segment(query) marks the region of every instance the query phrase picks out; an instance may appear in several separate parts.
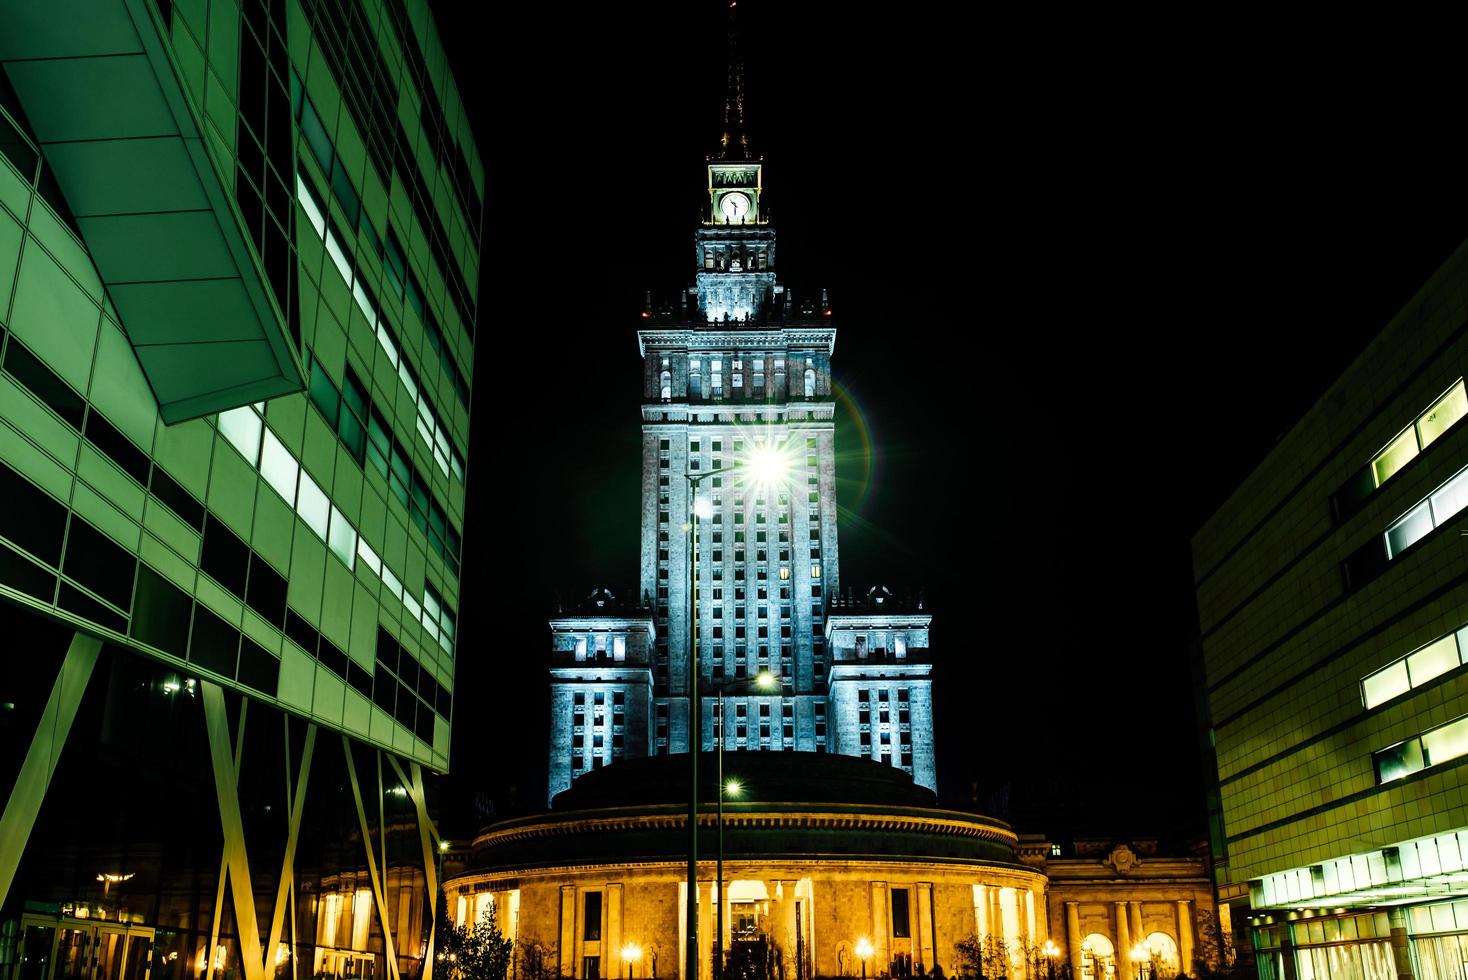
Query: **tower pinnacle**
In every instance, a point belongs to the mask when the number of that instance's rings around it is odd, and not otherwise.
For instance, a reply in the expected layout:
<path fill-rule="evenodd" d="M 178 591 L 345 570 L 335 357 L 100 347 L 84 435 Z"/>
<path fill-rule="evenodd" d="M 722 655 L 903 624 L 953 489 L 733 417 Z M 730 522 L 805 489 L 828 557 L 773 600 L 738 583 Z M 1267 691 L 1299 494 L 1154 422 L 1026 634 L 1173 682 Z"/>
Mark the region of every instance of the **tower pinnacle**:
<path fill-rule="evenodd" d="M 718 155 L 718 159 L 750 159 L 747 137 L 744 130 L 744 91 L 743 64 L 738 45 L 737 0 L 731 0 L 728 4 L 728 64 L 727 87 L 723 119 L 723 131 Z"/>

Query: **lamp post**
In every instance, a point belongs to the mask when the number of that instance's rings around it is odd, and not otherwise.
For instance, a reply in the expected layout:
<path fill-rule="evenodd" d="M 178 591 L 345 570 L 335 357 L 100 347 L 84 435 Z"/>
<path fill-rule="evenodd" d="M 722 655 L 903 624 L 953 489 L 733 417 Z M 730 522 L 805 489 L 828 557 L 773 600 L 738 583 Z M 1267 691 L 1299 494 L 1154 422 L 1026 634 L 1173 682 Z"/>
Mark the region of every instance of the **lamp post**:
<path fill-rule="evenodd" d="M 866 937 L 862 937 L 857 943 L 855 949 L 856 954 L 861 961 L 862 967 L 862 980 L 866 980 L 867 972 L 867 961 L 873 955 L 874 949 L 872 944 Z"/>
<path fill-rule="evenodd" d="M 1042 950 L 1048 965 L 1048 980 L 1054 980 L 1055 976 L 1056 961 L 1060 954 L 1060 949 L 1052 940 L 1047 939 Z"/>
<path fill-rule="evenodd" d="M 1144 966 L 1150 958 L 1148 949 L 1144 944 L 1138 943 L 1133 948 L 1131 952 L 1131 957 L 1135 965 L 1137 980 L 1143 980 L 1144 974 Z"/>
<path fill-rule="evenodd" d="M 687 891 L 685 972 L 682 980 L 698 980 L 699 968 L 697 852 L 698 778 L 698 757 L 701 739 L 701 674 L 698 663 L 697 572 L 698 537 L 698 520 L 712 515 L 712 504 L 698 497 L 699 484 L 710 476 L 750 472 L 758 483 L 773 483 L 782 481 L 790 466 L 783 453 L 774 448 L 758 446 L 748 459 L 727 470 L 715 469 L 704 472 L 685 472 L 688 488 L 688 614 L 689 645 L 687 687 L 689 704 L 688 743 L 690 790 L 688 813 L 689 833 L 689 849 L 686 880 Z"/>
<path fill-rule="evenodd" d="M 621 956 L 625 965 L 627 980 L 631 980 L 632 968 L 633 963 L 640 959 L 642 952 L 640 947 L 634 943 L 629 941 L 621 949 Z"/>
<path fill-rule="evenodd" d="M 724 854 L 723 831 L 724 827 L 723 802 L 726 795 L 730 798 L 737 798 L 742 791 L 742 785 L 736 778 L 725 781 L 723 773 L 723 759 L 725 744 L 725 696 L 729 691 L 738 689 L 770 691 L 779 685 L 774 673 L 767 670 L 761 672 L 751 679 L 738 679 L 717 685 L 717 706 L 715 722 L 718 797 L 717 810 L 716 910 L 717 916 L 715 946 L 715 980 L 722 980 L 724 964 L 724 881 L 723 864 Z"/>

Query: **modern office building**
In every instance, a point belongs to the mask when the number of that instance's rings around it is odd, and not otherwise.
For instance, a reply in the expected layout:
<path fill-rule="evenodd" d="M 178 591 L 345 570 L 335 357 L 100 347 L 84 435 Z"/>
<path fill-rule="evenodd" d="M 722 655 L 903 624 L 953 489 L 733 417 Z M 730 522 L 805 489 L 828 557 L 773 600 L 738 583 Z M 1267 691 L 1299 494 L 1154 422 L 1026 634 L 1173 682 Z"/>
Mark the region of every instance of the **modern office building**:
<path fill-rule="evenodd" d="M 830 752 L 874 758 L 911 773 L 919 785 L 935 789 L 928 614 L 917 599 L 900 599 L 881 587 L 856 596 L 840 594 L 831 359 L 837 335 L 825 295 L 798 298 L 776 279 L 776 234 L 765 207 L 763 162 L 750 155 L 743 131 L 743 73 L 734 59 L 720 152 L 706 164 L 707 211 L 694 236 L 695 282 L 666 302 L 648 304 L 637 336 L 643 371 L 640 595 L 618 598 L 601 591 L 552 622 L 551 727 L 548 799 L 567 788 L 576 777 L 615 760 L 689 750 L 693 562 L 697 570 L 698 745 L 715 747 L 719 689 L 728 692 L 722 736 L 727 749 Z M 754 469 L 776 455 L 786 472 L 774 483 L 762 482 Z M 749 681 L 766 670 L 780 681 L 775 690 L 756 690 Z"/>
<path fill-rule="evenodd" d="M 0 625 L 9 665 L 0 680 L 0 977 L 174 978 L 429 975 L 437 856 L 434 774 L 448 767 L 484 171 L 424 0 L 64 0 L 0 5 Z"/>
<path fill-rule="evenodd" d="M 1468 669 L 1468 545 L 1463 538 L 1468 499 L 1468 398 L 1463 379 L 1468 362 L 1468 248 L 1459 248 L 1194 537 L 1193 550 L 1207 692 L 1221 806 L 1216 868 L 1221 899 L 1234 903 L 1234 923 L 1249 922 L 1261 977 L 1461 977 L 1468 955 Z"/>

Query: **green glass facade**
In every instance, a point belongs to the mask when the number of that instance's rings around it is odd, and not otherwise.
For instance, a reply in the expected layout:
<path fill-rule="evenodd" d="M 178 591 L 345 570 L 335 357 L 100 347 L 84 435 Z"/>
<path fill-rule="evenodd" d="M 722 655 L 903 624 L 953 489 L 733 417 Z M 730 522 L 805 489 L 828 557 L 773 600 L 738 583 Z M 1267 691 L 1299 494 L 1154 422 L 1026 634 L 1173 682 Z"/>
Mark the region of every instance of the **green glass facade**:
<path fill-rule="evenodd" d="M 0 978 L 164 970 L 196 976 L 427 973 L 436 845 L 432 773 L 447 770 L 453 702 L 484 170 L 425 0 L 66 0 L 0 9 L 0 627 L 17 667 L 0 686 L 0 786 L 12 784 L 0 828 Z M 188 858 L 156 859 L 177 844 Z"/>

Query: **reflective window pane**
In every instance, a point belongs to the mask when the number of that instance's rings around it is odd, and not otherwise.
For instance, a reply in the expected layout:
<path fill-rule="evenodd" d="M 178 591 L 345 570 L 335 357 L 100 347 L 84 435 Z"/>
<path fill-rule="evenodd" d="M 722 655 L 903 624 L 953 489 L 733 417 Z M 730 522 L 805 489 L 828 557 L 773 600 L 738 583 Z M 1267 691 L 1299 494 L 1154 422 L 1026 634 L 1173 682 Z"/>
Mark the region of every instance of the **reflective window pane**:
<path fill-rule="evenodd" d="M 1417 427 L 1420 444 L 1424 449 L 1434 441 L 1468 412 L 1468 393 L 1465 389 L 1464 383 L 1461 379 L 1418 420 Z"/>
<path fill-rule="evenodd" d="M 1365 708 L 1372 708 L 1404 693 L 1411 687 L 1405 661 L 1400 660 L 1362 680 Z"/>
<path fill-rule="evenodd" d="M 1371 463 L 1377 486 L 1382 484 L 1418 454 L 1418 449 L 1415 431 L 1409 428 L 1397 436 Z"/>
<path fill-rule="evenodd" d="M 1454 636 L 1448 635 L 1411 654 L 1406 660 L 1411 685 L 1415 687 L 1458 666 L 1459 662 L 1457 646 Z"/>
<path fill-rule="evenodd" d="M 219 430 L 253 467 L 258 462 L 263 424 L 261 418 L 248 406 L 221 413 L 218 418 Z"/>
<path fill-rule="evenodd" d="M 1434 525 L 1431 516 L 1428 502 L 1424 501 L 1393 525 L 1386 532 L 1386 540 L 1389 558 L 1394 558 L 1399 554 L 1433 530 Z"/>

